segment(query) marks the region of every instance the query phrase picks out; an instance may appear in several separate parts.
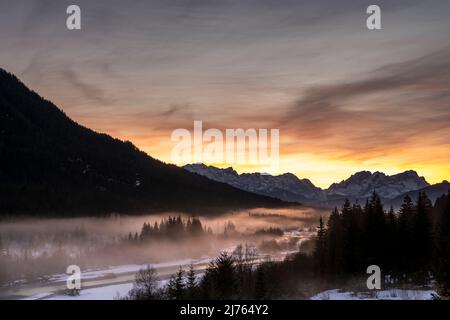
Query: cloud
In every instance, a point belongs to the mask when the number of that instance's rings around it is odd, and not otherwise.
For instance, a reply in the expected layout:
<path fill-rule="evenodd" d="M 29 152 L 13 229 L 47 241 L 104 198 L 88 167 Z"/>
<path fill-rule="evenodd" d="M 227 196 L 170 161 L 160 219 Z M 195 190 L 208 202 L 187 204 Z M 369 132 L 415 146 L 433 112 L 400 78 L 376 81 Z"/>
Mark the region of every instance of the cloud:
<path fill-rule="evenodd" d="M 111 101 L 103 91 L 101 88 L 91 83 L 87 83 L 80 78 L 78 74 L 69 68 L 64 68 L 66 69 L 60 70 L 61 75 L 63 76 L 64 80 L 68 82 L 68 84 L 73 86 L 75 89 L 79 91 L 81 96 L 85 98 L 89 99 L 101 105 L 107 105 L 111 103 Z"/>
<path fill-rule="evenodd" d="M 362 79 L 350 82 L 312 87 L 306 90 L 298 102 L 294 104 L 282 118 L 278 125 L 286 130 L 304 144 L 313 144 L 316 140 L 324 150 L 346 150 L 351 153 L 359 153 L 384 152 L 389 149 L 417 141 L 424 137 L 441 142 L 440 136 L 445 133 L 450 134 L 450 46 L 419 58 L 378 68 Z"/>

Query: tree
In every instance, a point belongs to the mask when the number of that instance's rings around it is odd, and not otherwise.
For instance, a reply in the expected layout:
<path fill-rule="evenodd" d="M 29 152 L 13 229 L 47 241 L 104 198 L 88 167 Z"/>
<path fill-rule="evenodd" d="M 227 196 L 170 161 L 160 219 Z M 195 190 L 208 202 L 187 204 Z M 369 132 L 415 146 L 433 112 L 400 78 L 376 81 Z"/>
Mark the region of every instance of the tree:
<path fill-rule="evenodd" d="M 434 212 L 436 217 L 435 230 L 434 252 L 433 257 L 433 270 L 438 283 L 438 293 L 444 297 L 450 297 L 450 189 L 448 194 L 440 198 L 436 201 L 435 210 Z"/>
<path fill-rule="evenodd" d="M 236 295 L 237 289 L 237 278 L 235 270 L 235 262 L 233 258 L 225 252 L 222 252 L 216 259 L 212 261 L 206 270 L 201 282 L 202 293 L 205 298 L 214 299 L 232 299 Z"/>
<path fill-rule="evenodd" d="M 343 268 L 345 272 L 352 273 L 358 270 L 357 257 L 357 251 L 356 249 L 358 232 L 357 227 L 357 223 L 355 214 L 349 200 L 346 198 L 344 204 L 342 208 L 342 233 L 343 231 L 342 240 L 342 250 Z"/>
<path fill-rule="evenodd" d="M 332 275 L 337 276 L 342 270 L 342 232 L 341 217 L 339 212 L 336 207 L 329 218 L 327 225 L 326 239 L 327 247 L 326 251 L 327 255 L 326 262 L 328 272 Z"/>
<path fill-rule="evenodd" d="M 319 221 L 319 225 L 317 228 L 317 234 L 316 238 L 314 254 L 315 264 L 315 269 L 317 272 L 319 276 L 321 276 L 325 273 L 326 261 L 326 230 L 324 225 L 322 216 L 321 216 Z"/>
<path fill-rule="evenodd" d="M 394 211 L 393 207 L 391 206 L 389 211 L 387 215 L 387 232 L 386 236 L 387 238 L 386 257 L 387 259 L 386 264 L 388 268 L 388 272 L 390 273 L 392 278 L 395 279 L 399 276 L 397 275 L 398 265 L 398 261 L 397 256 L 399 248 L 397 239 L 398 237 L 397 218 Z"/>
<path fill-rule="evenodd" d="M 170 299 L 179 300 L 184 299 L 186 286 L 184 280 L 184 271 L 180 265 L 178 272 L 170 278 L 170 279 L 167 286 L 167 294 L 169 298 Z"/>
<path fill-rule="evenodd" d="M 5 281 L 6 275 L 5 266 L 6 254 L 6 250 L 3 246 L 3 244 L 1 234 L 0 235 L 0 286 Z"/>
<path fill-rule="evenodd" d="M 384 236 L 386 232 L 385 216 L 381 200 L 377 193 L 374 191 L 364 211 L 364 239 L 366 254 L 365 266 L 375 264 L 385 268 L 386 260 L 384 248 L 388 245 L 387 239 Z"/>
<path fill-rule="evenodd" d="M 133 287 L 129 293 L 129 297 L 134 300 L 154 300 L 160 298 L 160 293 L 158 292 L 157 277 L 157 273 L 155 269 L 147 265 L 147 268 L 139 270 L 135 277 L 135 281 Z"/>
<path fill-rule="evenodd" d="M 416 208 L 416 215 L 414 221 L 414 227 L 413 232 L 414 240 L 413 244 L 415 252 L 413 263 L 416 269 L 416 280 L 424 284 L 428 281 L 432 249 L 432 227 L 431 223 L 432 203 L 424 192 L 419 192 Z"/>
<path fill-rule="evenodd" d="M 267 298 L 267 292 L 265 280 L 265 275 L 264 266 L 262 265 L 257 268 L 256 275 L 255 293 L 255 297 L 254 298 L 258 300 L 262 300 Z"/>
<path fill-rule="evenodd" d="M 187 225 L 187 232 L 192 236 L 201 236 L 203 233 L 204 232 L 203 227 L 200 220 L 198 218 L 194 217 L 193 217 L 187 221 L 190 223 Z"/>
<path fill-rule="evenodd" d="M 413 221 L 416 211 L 413 203 L 411 198 L 407 195 L 406 195 L 400 208 L 398 220 L 398 246 L 399 248 L 397 253 L 398 257 L 398 262 L 397 264 L 402 277 L 405 278 L 407 274 L 411 272 L 413 268 L 411 264 L 412 259 L 414 255 L 413 238 Z"/>
<path fill-rule="evenodd" d="M 196 275 L 195 273 L 194 266 L 191 264 L 187 273 L 186 280 L 186 298 L 189 299 L 193 299 L 196 297 L 197 285 Z"/>

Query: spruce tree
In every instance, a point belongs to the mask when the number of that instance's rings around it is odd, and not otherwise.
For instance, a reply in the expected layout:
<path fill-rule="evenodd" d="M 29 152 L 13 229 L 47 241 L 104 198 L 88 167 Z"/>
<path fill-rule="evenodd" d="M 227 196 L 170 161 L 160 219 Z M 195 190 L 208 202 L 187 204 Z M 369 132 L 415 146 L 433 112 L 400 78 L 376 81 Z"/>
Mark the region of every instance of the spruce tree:
<path fill-rule="evenodd" d="M 235 262 L 232 256 L 228 255 L 226 252 L 222 252 L 217 258 L 212 261 L 206 270 L 201 282 L 201 285 L 203 296 L 208 299 L 233 299 L 236 295 L 238 282 L 236 273 Z"/>
<path fill-rule="evenodd" d="M 399 212 L 398 223 L 398 239 L 399 237 L 398 246 L 399 248 L 397 253 L 398 257 L 398 264 L 399 274 L 401 278 L 406 280 L 408 274 L 412 272 L 413 268 L 412 261 L 415 254 L 413 244 L 413 225 L 415 214 L 415 207 L 411 198 L 407 194 L 404 199 Z"/>
<path fill-rule="evenodd" d="M 314 254 L 315 264 L 315 270 L 318 275 L 321 276 L 325 273 L 326 263 L 326 230 L 324 225 L 322 216 L 321 216 L 319 221 L 319 225 L 317 228 L 317 234 L 316 238 Z"/>
<path fill-rule="evenodd" d="M 191 264 L 187 273 L 186 280 L 186 297 L 189 299 L 194 299 L 196 295 L 197 283 L 196 276 L 194 268 L 195 267 Z"/>
<path fill-rule="evenodd" d="M 428 280 L 432 250 L 432 227 L 431 223 L 432 203 L 424 192 L 419 192 L 416 208 L 416 214 L 414 222 L 414 227 L 413 231 L 415 256 L 414 254 L 413 264 L 416 270 L 416 279 L 419 283 L 426 284 Z"/>
<path fill-rule="evenodd" d="M 184 269 L 183 271 L 181 265 L 177 273 L 171 277 L 168 283 L 167 288 L 167 294 L 169 298 L 169 299 L 180 300 L 184 298 L 185 294 Z"/>
<path fill-rule="evenodd" d="M 356 257 L 357 233 L 357 224 L 353 209 L 348 199 L 346 199 L 342 208 L 342 252 L 343 268 L 344 272 L 348 273 L 352 273 L 356 271 L 357 264 Z"/>
<path fill-rule="evenodd" d="M 399 263 L 397 254 L 400 248 L 397 240 L 399 235 L 398 232 L 397 219 L 396 215 L 392 206 L 391 206 L 389 211 L 387 215 L 387 233 L 386 235 L 387 239 L 386 254 L 387 262 L 386 260 L 387 270 L 385 270 L 389 273 L 393 281 L 396 281 L 399 275 L 398 272 L 399 267 Z"/>
<path fill-rule="evenodd" d="M 385 216 L 381 200 L 377 193 L 374 191 L 367 205 L 364 213 L 365 215 L 365 249 L 367 254 L 366 257 L 366 266 L 374 264 L 383 268 L 385 266 L 387 258 L 386 259 L 384 248 L 386 247 L 387 243 L 385 236 L 386 232 Z"/>
<path fill-rule="evenodd" d="M 256 274 L 255 293 L 255 299 L 260 300 L 267 299 L 267 291 L 266 287 L 265 278 L 264 266 L 259 266 L 257 269 Z"/>
<path fill-rule="evenodd" d="M 5 281 L 6 275 L 5 266 L 6 254 L 6 250 L 7 249 L 3 248 L 3 244 L 1 234 L 0 235 L 0 287 Z"/>
<path fill-rule="evenodd" d="M 434 212 L 436 217 L 435 230 L 435 235 L 433 261 L 433 270 L 438 283 L 438 293 L 443 297 L 450 298 L 450 189 L 448 194 L 440 198 L 436 201 L 435 210 Z"/>
<path fill-rule="evenodd" d="M 336 276 L 340 274 L 342 270 L 342 234 L 341 217 L 337 208 L 335 208 L 329 218 L 327 225 L 326 239 L 327 247 L 326 252 L 327 256 L 326 261 L 327 270 L 332 276 Z"/>

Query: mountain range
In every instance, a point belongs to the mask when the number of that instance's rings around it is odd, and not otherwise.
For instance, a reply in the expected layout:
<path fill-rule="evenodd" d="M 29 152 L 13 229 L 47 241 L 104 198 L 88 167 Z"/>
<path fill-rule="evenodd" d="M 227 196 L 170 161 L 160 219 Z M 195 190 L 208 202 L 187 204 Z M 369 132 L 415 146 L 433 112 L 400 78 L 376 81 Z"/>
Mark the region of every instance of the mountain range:
<path fill-rule="evenodd" d="M 0 216 L 20 214 L 35 215 L 76 215 L 101 214 L 115 212 L 133 213 L 166 210 L 181 210 L 191 212 L 203 211 L 212 213 L 230 208 L 267 207 L 286 206 L 282 201 L 248 192 L 189 172 L 174 165 L 166 164 L 151 157 L 140 150 L 130 142 L 121 141 L 108 135 L 95 132 L 74 122 L 52 103 L 28 88 L 12 74 L 0 69 Z"/>
<path fill-rule="evenodd" d="M 183 167 L 189 171 L 201 175 L 213 180 L 227 183 L 237 188 L 259 194 L 274 197 L 286 201 L 326 207 L 340 206 L 346 198 L 354 202 L 364 202 L 375 190 L 385 202 L 398 208 L 406 194 L 416 197 L 419 191 L 425 191 L 433 201 L 442 194 L 446 194 L 450 188 L 450 184 L 446 181 L 435 185 L 431 185 L 414 171 L 410 170 L 390 176 L 380 172 L 361 171 L 338 183 L 334 183 L 327 189 L 318 188 L 309 179 L 301 179 L 290 173 L 275 176 L 261 173 L 249 173 L 239 174 L 231 168 L 222 169 L 202 164 L 190 164 Z"/>
<path fill-rule="evenodd" d="M 122 141 L 82 126 L 71 119 L 55 105 L 28 88 L 15 76 L 0 68 L 0 216 L 21 214 L 34 215 L 96 215 L 114 212 L 129 213 L 143 213 L 167 210 L 176 210 L 195 213 L 214 213 L 231 209 L 262 207 L 283 207 L 291 203 L 330 207 L 341 204 L 345 198 L 355 201 L 363 201 L 376 190 L 387 203 L 397 206 L 406 194 L 415 197 L 419 191 L 425 191 L 433 200 L 450 189 L 450 184 L 446 181 L 431 186 L 413 170 L 390 176 L 380 172 L 373 173 L 366 171 L 358 172 L 346 180 L 333 184 L 327 189 L 317 188 L 309 179 L 301 179 L 290 173 L 275 176 L 257 173 L 238 174 L 233 168 L 221 169 L 200 164 L 187 165 L 183 168 L 161 162 L 141 151 L 129 141 Z"/>

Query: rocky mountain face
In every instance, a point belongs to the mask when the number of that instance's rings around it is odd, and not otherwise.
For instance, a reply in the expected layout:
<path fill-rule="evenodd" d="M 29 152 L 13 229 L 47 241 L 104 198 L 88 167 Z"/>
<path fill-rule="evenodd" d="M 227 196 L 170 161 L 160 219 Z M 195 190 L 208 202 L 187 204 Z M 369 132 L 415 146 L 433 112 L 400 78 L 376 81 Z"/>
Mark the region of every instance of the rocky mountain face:
<path fill-rule="evenodd" d="M 231 185 L 237 188 L 259 194 L 273 197 L 288 201 L 325 206 L 340 206 L 346 197 L 352 201 L 365 201 L 373 191 L 377 192 L 383 200 L 392 200 L 402 196 L 409 192 L 429 188 L 430 186 L 424 177 L 419 176 L 416 172 L 411 170 L 390 176 L 380 172 L 361 171 L 338 183 L 333 183 L 329 188 L 324 190 L 317 187 L 308 179 L 300 179 L 296 176 L 290 173 L 274 176 L 266 174 L 254 173 L 239 174 L 231 168 L 222 169 L 202 164 L 191 164 L 183 167 L 189 171 L 201 175 L 213 180 L 223 182 Z"/>
<path fill-rule="evenodd" d="M 319 188 L 313 185 L 311 181 L 307 179 L 300 179 L 296 176 L 290 173 L 274 176 L 266 174 L 256 173 L 251 173 L 239 174 L 231 168 L 222 169 L 202 164 L 190 164 L 183 167 L 188 171 L 199 174 L 213 180 L 223 182 L 231 185 L 237 188 L 259 194 L 274 197 L 285 201 L 296 202 L 303 202 L 307 203 L 322 198 L 323 191 Z"/>
<path fill-rule="evenodd" d="M 375 191 L 379 194 L 381 198 L 387 199 L 391 199 L 412 190 L 417 190 L 429 186 L 426 180 L 418 175 L 415 171 L 410 170 L 405 172 L 389 176 L 381 172 L 372 173 L 367 171 L 363 171 L 356 173 L 349 178 L 339 183 L 334 183 L 326 190 L 327 198 L 338 198 L 345 197 L 361 199 L 369 197 L 372 192 Z"/>

